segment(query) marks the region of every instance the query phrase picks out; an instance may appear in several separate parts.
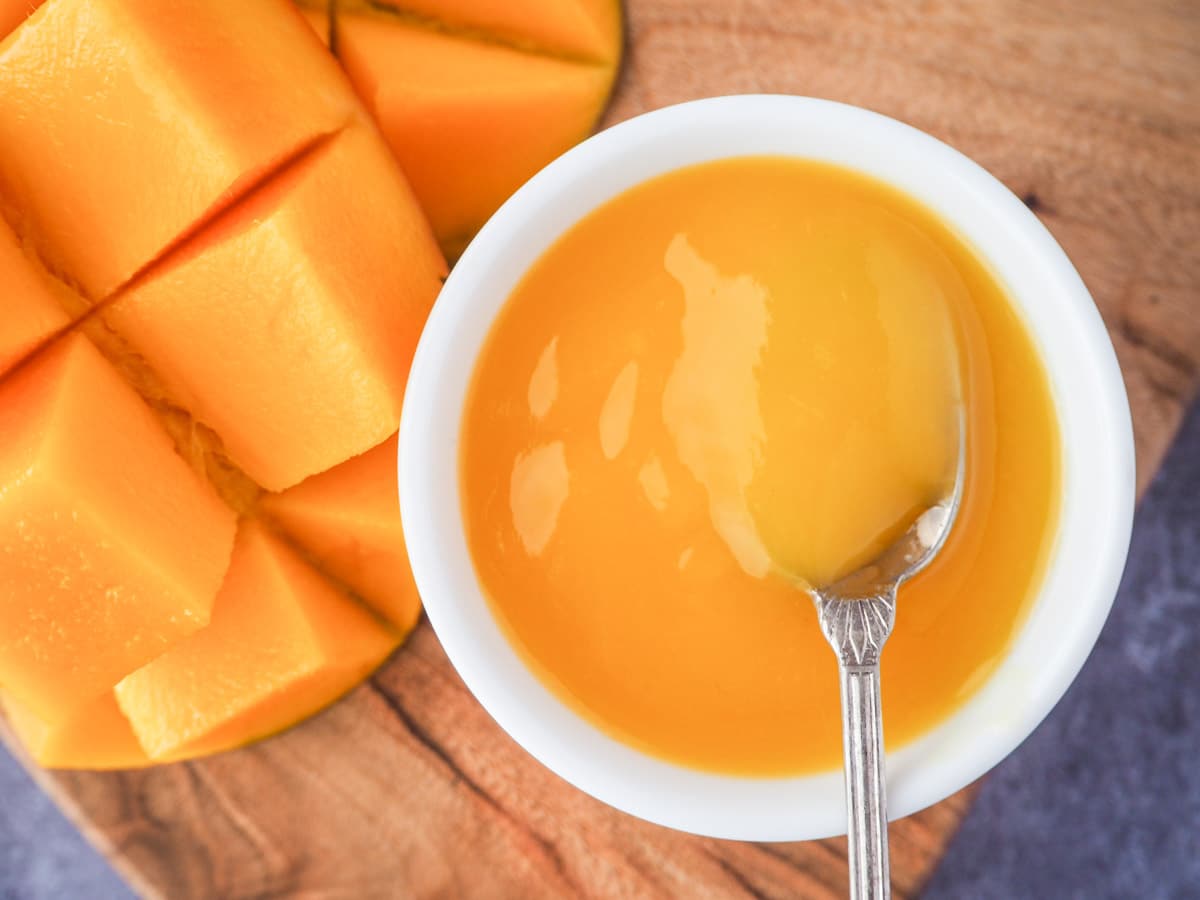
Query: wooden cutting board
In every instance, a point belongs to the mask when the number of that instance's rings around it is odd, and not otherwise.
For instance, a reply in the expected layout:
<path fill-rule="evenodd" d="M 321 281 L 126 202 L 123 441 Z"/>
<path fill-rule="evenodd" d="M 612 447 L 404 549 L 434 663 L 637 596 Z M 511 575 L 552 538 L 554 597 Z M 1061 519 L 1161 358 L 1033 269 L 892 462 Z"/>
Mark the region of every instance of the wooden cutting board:
<path fill-rule="evenodd" d="M 1200 6 L 1179 0 L 940 0 L 851 3 L 832 0 L 628 0 L 628 56 L 608 123 L 687 98 L 742 92 L 786 92 L 844 100 L 897 117 L 956 145 L 1000 177 L 1037 212 L 1073 258 L 1099 305 L 1117 348 L 1133 408 L 1141 488 L 1154 472 L 1200 379 Z M 521 898 L 560 897 L 829 897 L 846 893 L 844 840 L 791 844 L 751 844 L 696 838 L 649 825 L 604 807 L 544 770 L 502 734 L 465 690 L 426 623 L 385 669 L 334 708 L 277 739 L 209 760 L 132 773 L 36 773 L 41 783 L 138 890 L 153 897 Z M 892 826 L 893 874 L 900 897 L 919 891 L 969 805 L 969 790 Z"/>

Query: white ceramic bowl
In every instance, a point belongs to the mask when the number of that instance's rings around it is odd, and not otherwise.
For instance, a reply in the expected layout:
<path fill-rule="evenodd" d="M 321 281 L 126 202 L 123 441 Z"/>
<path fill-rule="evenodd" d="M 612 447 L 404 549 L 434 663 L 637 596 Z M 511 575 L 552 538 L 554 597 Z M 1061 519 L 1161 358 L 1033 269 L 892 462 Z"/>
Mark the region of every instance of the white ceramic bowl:
<path fill-rule="evenodd" d="M 691 102 L 643 115 L 597 135 L 558 159 L 521 188 L 485 226 L 452 271 L 429 319 L 412 366 L 401 426 L 399 464 L 401 504 L 411 564 L 431 622 L 456 669 L 483 706 L 522 747 L 568 782 L 620 810 L 673 828 L 720 837 L 771 841 L 813 839 L 846 831 L 841 771 L 803 777 L 754 779 L 705 773 L 664 762 L 615 741 L 563 704 L 527 669 L 496 623 L 475 575 L 462 524 L 458 467 L 460 423 L 474 362 L 495 316 L 524 272 L 563 231 L 603 202 L 646 179 L 686 165 L 731 156 L 776 153 L 827 161 L 868 173 L 909 193 L 948 221 L 994 268 L 1027 322 L 1048 369 L 1062 434 L 1063 494 L 1060 531 L 1040 594 L 1006 659 L 968 703 L 931 732 L 887 757 L 890 814 L 898 818 L 933 804 L 978 778 L 1019 745 L 1062 696 L 1088 656 L 1111 606 L 1127 553 L 1134 497 L 1134 459 L 1129 408 L 1112 346 L 1092 299 L 1063 251 L 1031 212 L 997 180 L 963 155 L 920 131 L 869 111 L 822 100 L 777 96 L 737 96 Z"/>

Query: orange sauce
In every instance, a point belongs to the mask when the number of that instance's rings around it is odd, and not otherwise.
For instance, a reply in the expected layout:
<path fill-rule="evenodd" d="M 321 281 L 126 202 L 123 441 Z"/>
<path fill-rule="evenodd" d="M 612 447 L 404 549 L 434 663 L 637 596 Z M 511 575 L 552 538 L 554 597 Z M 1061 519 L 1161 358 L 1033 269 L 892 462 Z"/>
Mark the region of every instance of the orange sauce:
<path fill-rule="evenodd" d="M 463 424 L 460 466 L 468 541 L 481 585 L 515 646 L 552 691 L 607 732 L 650 753 L 700 769 L 757 775 L 809 772 L 839 766 L 841 740 L 836 662 L 801 583 L 822 584 L 864 562 L 948 488 L 958 449 L 958 409 L 966 410 L 967 484 L 956 527 L 935 563 L 900 591 L 896 629 L 882 656 L 885 733 L 891 750 L 917 737 L 956 709 L 994 670 L 1034 597 L 1054 538 L 1060 489 L 1058 433 L 1049 384 L 1031 340 L 993 275 L 956 235 L 923 206 L 885 185 L 838 167 L 786 158 L 753 157 L 696 165 L 641 184 L 589 214 L 552 246 L 524 277 L 498 317 L 478 362 Z"/>

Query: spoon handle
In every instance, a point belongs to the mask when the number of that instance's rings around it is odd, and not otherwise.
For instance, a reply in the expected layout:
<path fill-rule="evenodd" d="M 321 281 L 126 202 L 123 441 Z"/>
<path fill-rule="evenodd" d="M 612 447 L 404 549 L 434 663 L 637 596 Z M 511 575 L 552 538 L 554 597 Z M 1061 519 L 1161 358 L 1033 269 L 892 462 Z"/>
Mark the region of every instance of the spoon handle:
<path fill-rule="evenodd" d="M 856 900 L 883 900 L 890 897 L 889 863 L 879 666 L 877 662 L 867 665 L 839 665 L 840 670 L 846 795 L 848 814 L 848 847 L 851 899 Z"/>
<path fill-rule="evenodd" d="M 895 622 L 896 584 L 892 584 L 865 596 L 845 597 L 831 591 L 813 593 L 821 630 L 837 654 L 840 674 L 845 779 L 848 816 L 848 848 L 851 900 L 886 900 L 890 894 L 883 732 L 881 710 L 879 657 Z"/>

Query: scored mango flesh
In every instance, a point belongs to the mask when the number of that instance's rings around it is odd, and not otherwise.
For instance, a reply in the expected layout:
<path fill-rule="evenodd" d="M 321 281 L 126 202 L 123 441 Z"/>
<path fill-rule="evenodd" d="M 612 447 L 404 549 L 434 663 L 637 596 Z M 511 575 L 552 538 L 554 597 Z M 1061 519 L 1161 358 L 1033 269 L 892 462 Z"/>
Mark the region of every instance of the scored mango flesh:
<path fill-rule="evenodd" d="M 408 177 L 447 258 L 456 258 L 486 219 L 532 175 L 591 132 L 607 103 L 622 55 L 621 6 L 616 0 L 336 0 L 333 19 L 328 21 L 325 0 L 301 0 L 317 30 L 325 33 L 362 101 L 368 107 Z"/>
<path fill-rule="evenodd" d="M 356 107 L 334 65 L 314 48 L 312 33 L 281 1 L 235 4 L 205 0 L 93 0 L 87 3 L 51 0 L 13 32 L 0 50 L 0 185 L 19 222 L 53 266 L 71 277 L 93 301 L 106 297 L 190 229 L 316 137 L 342 128 Z M 263 53 L 262 35 L 272 34 L 271 53 Z"/>
<path fill-rule="evenodd" d="M 312 477 L 282 493 L 267 496 L 261 504 L 262 511 L 327 572 L 339 579 L 388 621 L 406 631 L 417 620 L 421 603 L 409 565 L 399 512 L 397 474 L 398 439 L 396 434 L 383 444 L 328 471 Z"/>
<path fill-rule="evenodd" d="M 239 531 L 228 573 L 214 604 L 211 625 L 175 645 L 152 662 L 123 679 L 116 687 L 117 701 L 150 756 L 176 755 L 184 751 L 213 751 L 280 730 L 334 699 L 372 670 L 395 648 L 395 636 L 366 611 L 349 600 L 259 523 L 246 520 Z M 202 677 L 209 670 L 220 673 L 218 677 Z"/>
<path fill-rule="evenodd" d="M 9 696 L 0 694 L 0 706 L 10 726 L 35 762 L 45 767 L 64 768 L 119 769 L 143 767 L 152 762 L 135 736 L 129 721 L 119 709 L 114 692 L 110 690 L 63 718 L 47 721 L 30 712 Z"/>
<path fill-rule="evenodd" d="M 33 359 L 0 385 L 0 598 L 0 685 L 37 716 L 50 719 L 99 695 L 120 679 L 208 621 L 213 597 L 228 564 L 235 517 L 180 458 L 146 406 L 83 336 L 72 335 Z M 186 542 L 180 541 L 180 525 L 187 522 Z"/>
<path fill-rule="evenodd" d="M 589 131 L 607 95 L 619 54 L 619 6 L 590 0 L 549 0 L 524 13 L 491 3 L 447 2 L 444 22 L 428 8 L 344 9 L 336 19 L 277 0 L 251 5 L 190 0 L 184 9 L 163 0 L 5 0 L 0 3 L 0 119 L 0 273 L 8 289 L 0 327 L 0 523 L 0 680 L 7 719 L 36 762 L 49 766 L 100 768 L 138 766 L 227 749 L 287 727 L 334 699 L 381 662 L 416 621 L 420 605 L 405 553 L 395 490 L 396 425 L 411 352 L 446 269 L 425 217 L 431 215 L 443 244 L 457 252 L 482 221 L 531 173 Z M 367 110 L 320 44 L 335 37 L 346 26 L 346 66 Z M 412 189 L 389 155 L 366 111 L 379 116 L 388 145 L 408 150 Z M 414 58 L 408 69 L 394 64 L 398 51 Z M 443 148 L 445 171 L 429 164 Z"/>
<path fill-rule="evenodd" d="M 206 233 L 107 305 L 101 316 L 163 379 L 171 398 L 221 435 L 231 459 L 266 489 L 281 490 L 385 440 L 396 429 L 411 353 L 443 270 L 426 224 L 400 172 L 370 125 L 356 122 L 216 221 Z M 391 268 L 407 277 L 389 278 Z"/>
<path fill-rule="evenodd" d="M 0 331 L 0 706 L 32 758 L 44 766 L 96 769 L 141 766 L 229 749 L 286 728 L 337 698 L 379 664 L 415 624 L 421 606 L 407 561 L 396 493 L 396 429 L 412 351 L 447 268 L 437 242 L 456 255 L 483 221 L 531 174 L 589 132 L 602 110 L 620 57 L 620 9 L 616 0 L 542 0 L 527 8 L 483 0 L 385 4 L 291 4 L 282 0 L 0 0 L 0 278 L 6 287 Z"/>
<path fill-rule="evenodd" d="M 337 0 L 336 7 L 340 15 L 380 13 L 445 32 L 518 47 L 527 51 L 595 62 L 615 63 L 620 53 L 621 35 L 620 5 L 612 0 L 523 0 L 519 4 L 508 0 Z"/>
<path fill-rule="evenodd" d="M 591 131 L 613 80 L 611 67 L 530 54 L 499 45 L 490 45 L 370 17 L 346 17 L 338 22 L 337 52 L 354 86 L 375 117 L 413 187 L 447 255 L 456 257 L 485 219 L 533 173 Z"/>
<path fill-rule="evenodd" d="M 24 253 L 17 237 L 4 221 L 0 219 L 0 284 L 4 285 L 5 297 L 3 315 L 0 319 L 0 376 L 70 323 L 69 317 L 57 300 L 49 281 L 38 272 Z"/>

